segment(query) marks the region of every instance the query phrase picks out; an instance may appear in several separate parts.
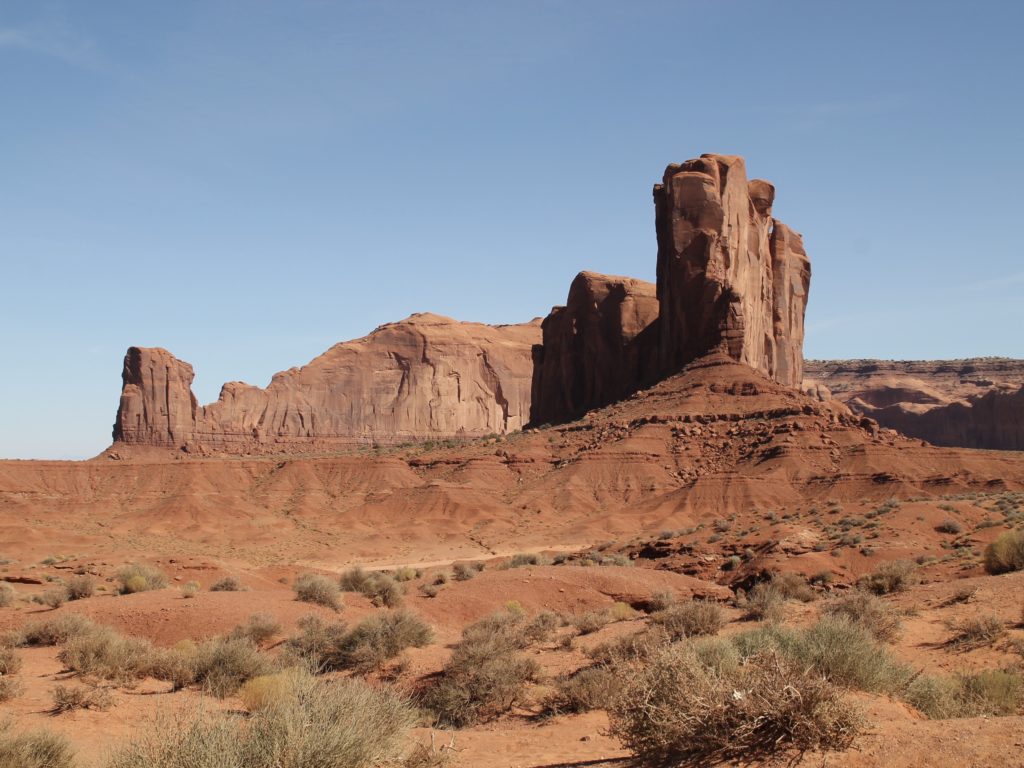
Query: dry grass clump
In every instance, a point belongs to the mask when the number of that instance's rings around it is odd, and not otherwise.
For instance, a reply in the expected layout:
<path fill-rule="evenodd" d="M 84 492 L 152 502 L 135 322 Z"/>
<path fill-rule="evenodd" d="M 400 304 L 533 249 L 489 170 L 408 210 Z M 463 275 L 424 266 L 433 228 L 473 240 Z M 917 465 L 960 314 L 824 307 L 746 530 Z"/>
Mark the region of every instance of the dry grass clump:
<path fill-rule="evenodd" d="M 508 711 L 523 698 L 527 684 L 534 680 L 539 672 L 539 664 L 517 652 L 529 643 L 525 629 L 527 625 L 522 614 L 506 611 L 485 618 L 464 630 L 462 638 L 441 673 L 422 693 L 422 703 L 436 715 L 439 722 L 452 727 L 463 727 L 495 718 Z"/>
<path fill-rule="evenodd" d="M 229 634 L 229 638 L 237 638 L 246 639 L 258 646 L 267 642 L 281 631 L 281 623 L 273 616 L 266 613 L 258 613 L 250 616 L 245 623 L 234 628 Z"/>
<path fill-rule="evenodd" d="M 12 723 L 8 721 L 0 721 L 0 768 L 72 768 L 74 753 L 67 739 L 62 735 L 43 730 L 11 734 L 10 729 Z"/>
<path fill-rule="evenodd" d="M 86 574 L 82 574 L 74 577 L 69 580 L 66 586 L 67 599 L 72 601 L 92 597 L 95 592 L 95 580 L 90 576 Z"/>
<path fill-rule="evenodd" d="M 278 706 L 284 701 L 294 695 L 294 688 L 290 672 L 280 672 L 275 674 L 263 675 L 251 679 L 244 683 L 239 690 L 238 695 L 246 709 L 251 713 Z"/>
<path fill-rule="evenodd" d="M 8 676 L 0 676 L 0 703 L 9 701 L 20 695 L 24 691 L 24 687 L 16 678 Z"/>
<path fill-rule="evenodd" d="M 691 601 L 672 606 L 651 616 L 651 622 L 663 628 L 674 641 L 689 637 L 717 634 L 725 623 L 721 606 L 707 601 Z"/>
<path fill-rule="evenodd" d="M 210 586 L 209 591 L 214 592 L 237 592 L 243 589 L 241 582 L 233 574 L 222 578 L 215 582 Z"/>
<path fill-rule="evenodd" d="M 812 602 L 816 597 L 816 593 L 802 574 L 791 572 L 773 574 L 770 584 L 785 600 L 796 600 L 800 602 Z"/>
<path fill-rule="evenodd" d="M 648 661 L 660 652 L 670 641 L 667 633 L 662 628 L 654 626 L 650 629 L 602 643 L 591 649 L 587 654 L 593 661 L 600 665 L 612 667 L 624 666 Z"/>
<path fill-rule="evenodd" d="M 689 643 L 679 643 L 667 647 L 647 665 L 631 673 L 610 709 L 611 733 L 636 755 L 640 765 L 655 766 L 691 764 L 702 765 L 722 760 L 768 758 L 792 751 L 847 749 L 862 728 L 862 719 L 856 708 L 842 698 L 838 688 L 779 654 L 765 652 L 726 672 L 703 664 Z"/>
<path fill-rule="evenodd" d="M 904 591 L 918 582 L 917 565 L 912 560 L 896 560 L 882 564 L 872 573 L 861 578 L 857 585 L 877 595 L 889 594 Z"/>
<path fill-rule="evenodd" d="M 645 609 L 648 613 L 654 613 L 668 609 L 678 602 L 678 597 L 676 593 L 671 591 L 666 590 L 653 593 L 647 602 Z"/>
<path fill-rule="evenodd" d="M 530 566 L 536 566 L 549 565 L 550 561 L 542 555 L 534 553 L 518 553 L 498 567 L 502 569 L 509 569 Z"/>
<path fill-rule="evenodd" d="M 377 669 L 409 647 L 423 647 L 433 640 L 433 630 L 416 616 L 408 611 L 398 610 L 371 615 L 359 623 L 350 632 L 342 623 L 328 624 L 315 616 L 304 617 L 299 623 L 300 634 L 288 640 L 288 649 L 312 665 L 319 672 L 353 669 L 364 672 Z"/>
<path fill-rule="evenodd" d="M 467 564 L 462 563 L 456 563 L 453 567 L 452 571 L 454 580 L 459 581 L 466 581 L 471 579 L 476 575 L 477 571 Z"/>
<path fill-rule="evenodd" d="M 131 594 L 165 588 L 168 582 L 166 575 L 158 569 L 145 565 L 136 563 L 125 566 L 118 570 L 116 577 L 119 584 L 119 593 L 124 594 Z"/>
<path fill-rule="evenodd" d="M 997 616 L 991 615 L 972 616 L 955 625 L 953 637 L 949 640 L 949 644 L 964 650 L 991 645 L 1008 633 L 1004 624 Z"/>
<path fill-rule="evenodd" d="M 58 617 L 28 623 L 20 630 L 7 634 L 4 639 L 4 644 L 11 646 L 53 646 L 63 644 L 71 638 L 91 632 L 96 626 L 93 622 L 83 616 L 73 613 L 66 613 Z"/>
<path fill-rule="evenodd" d="M 299 576 L 293 584 L 293 588 L 297 600 L 320 605 L 327 607 L 338 612 L 342 607 L 339 594 L 339 587 L 333 580 L 321 575 L 307 573 Z"/>
<path fill-rule="evenodd" d="M 192 580 L 187 582 L 181 586 L 180 591 L 183 598 L 188 599 L 192 599 L 199 593 L 201 588 L 199 582 Z"/>
<path fill-rule="evenodd" d="M 823 608 L 824 615 L 842 616 L 868 630 L 877 640 L 885 642 L 892 641 L 898 636 L 901 626 L 899 615 L 892 606 L 873 594 L 862 590 L 855 590 L 847 594 L 828 601 Z"/>
<path fill-rule="evenodd" d="M 987 546 L 984 552 L 984 565 L 987 572 L 991 574 L 1000 574 L 1024 569 L 1024 530 L 1015 530 L 1000 535 L 997 539 Z"/>
<path fill-rule="evenodd" d="M 126 682 L 144 677 L 148 672 L 153 647 L 146 639 L 122 636 L 108 627 L 96 626 L 90 630 L 69 638 L 64 642 L 58 658 L 68 670 L 84 676 L 119 682 Z"/>
<path fill-rule="evenodd" d="M 781 593 L 769 582 L 762 582 L 755 585 L 744 598 L 741 605 L 744 611 L 743 618 L 750 620 L 767 621 L 773 623 L 778 623 L 782 621 L 784 599 Z"/>
<path fill-rule="evenodd" d="M 274 705 L 258 708 L 244 722 L 230 715 L 201 713 L 187 720 L 165 721 L 119 752 L 106 764 L 106 768 L 216 768 L 242 766 L 249 768 L 277 768 L 284 766 L 327 768 L 363 768 L 367 766 L 396 763 L 401 758 L 409 728 L 415 723 L 415 714 L 404 699 L 387 689 L 374 688 L 358 680 L 326 681 L 297 671 L 287 673 L 287 683 Z"/>
<path fill-rule="evenodd" d="M 113 706 L 113 698 L 108 690 L 97 686 L 72 686 L 56 685 L 52 691 L 53 705 L 51 713 L 58 714 L 79 709 L 88 709 L 104 711 Z"/>
<path fill-rule="evenodd" d="M 22 657 L 12 648 L 4 647 L 0 649 L 0 676 L 4 676 L 16 674 L 22 669 Z"/>
<path fill-rule="evenodd" d="M 52 609 L 56 609 L 62 606 L 67 600 L 67 591 L 63 588 L 54 588 L 32 597 L 33 602 L 39 604 L 44 605 Z"/>
<path fill-rule="evenodd" d="M 880 644 L 868 630 L 843 616 L 825 616 L 807 629 L 793 630 L 771 625 L 731 637 L 743 660 L 768 652 L 778 653 L 805 669 L 813 670 L 834 684 L 872 692 L 893 693 L 903 690 L 914 674 L 910 669 L 897 661 L 886 647 Z"/>
<path fill-rule="evenodd" d="M 600 611 L 591 611 L 573 616 L 570 622 L 581 635 L 591 634 L 611 623 L 631 620 L 637 616 L 637 612 L 624 602 L 616 602 L 610 607 Z"/>
<path fill-rule="evenodd" d="M 350 592 L 357 592 L 366 596 L 376 605 L 392 608 L 400 606 L 403 598 L 403 589 L 393 577 L 387 574 L 379 572 L 368 572 L 357 566 L 343 573 L 340 579 L 340 586 L 343 591 Z"/>
<path fill-rule="evenodd" d="M 194 682 L 216 697 L 222 698 L 235 694 L 246 681 L 272 672 L 272 662 L 248 639 L 227 637 L 209 640 L 199 645 L 194 652 Z"/>
<path fill-rule="evenodd" d="M 620 681 L 612 669 L 602 666 L 594 666 L 582 669 L 573 674 L 557 679 L 555 693 L 547 700 L 547 706 L 550 711 L 557 713 L 579 713 L 607 707 L 609 702 L 619 690 Z"/>
<path fill-rule="evenodd" d="M 938 532 L 950 534 L 960 534 L 963 530 L 963 525 L 958 521 L 950 518 L 945 520 L 944 520 L 935 527 Z"/>
<path fill-rule="evenodd" d="M 0 608 L 10 607 L 15 601 L 16 597 L 16 591 L 9 584 L 3 583 L 0 586 Z"/>
<path fill-rule="evenodd" d="M 955 675 L 950 677 L 932 676 L 918 676 L 909 686 L 905 699 L 923 714 L 932 719 L 942 719 L 987 716 L 1004 716 L 1020 713 L 1024 707 L 1024 678 L 1019 673 L 1006 670 L 985 670 L 977 673 Z"/>

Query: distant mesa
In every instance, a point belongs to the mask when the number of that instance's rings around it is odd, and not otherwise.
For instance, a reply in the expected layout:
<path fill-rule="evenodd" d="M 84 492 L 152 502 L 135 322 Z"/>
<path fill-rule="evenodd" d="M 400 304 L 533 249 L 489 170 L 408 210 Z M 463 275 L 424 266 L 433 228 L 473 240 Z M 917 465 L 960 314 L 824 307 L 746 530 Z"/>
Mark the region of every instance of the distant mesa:
<path fill-rule="evenodd" d="M 963 360 L 923 361 L 850 360 L 844 361 L 808 361 L 803 387 L 805 392 L 820 399 L 834 398 L 848 405 L 853 411 L 872 418 L 881 425 L 940 446 L 1011 450 L 1024 450 L 1024 361 L 1004 358 L 976 358 Z"/>

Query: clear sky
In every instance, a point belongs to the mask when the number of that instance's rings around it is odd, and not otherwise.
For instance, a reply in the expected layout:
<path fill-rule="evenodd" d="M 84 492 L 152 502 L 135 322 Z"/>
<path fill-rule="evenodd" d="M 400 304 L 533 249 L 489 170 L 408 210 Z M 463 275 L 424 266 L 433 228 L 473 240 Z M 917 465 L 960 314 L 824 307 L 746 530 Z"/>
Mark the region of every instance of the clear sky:
<path fill-rule="evenodd" d="M 668 163 L 710 152 L 743 154 L 751 174 L 777 184 L 776 216 L 803 234 L 814 265 L 805 354 L 815 358 L 935 358 L 989 355 L 1024 357 L 1024 257 L 1018 225 L 1024 201 L 1024 2 L 645 0 L 370 1 L 260 0 L 0 0 L 0 456 L 65 458 L 93 456 L 107 445 L 118 399 L 122 356 L 129 345 L 163 346 L 195 366 L 198 399 L 209 403 L 227 379 L 266 385 L 273 372 L 306 362 L 332 344 L 421 310 L 492 323 L 525 321 L 563 302 L 572 277 L 582 268 L 654 279 L 656 249 L 650 188 Z"/>

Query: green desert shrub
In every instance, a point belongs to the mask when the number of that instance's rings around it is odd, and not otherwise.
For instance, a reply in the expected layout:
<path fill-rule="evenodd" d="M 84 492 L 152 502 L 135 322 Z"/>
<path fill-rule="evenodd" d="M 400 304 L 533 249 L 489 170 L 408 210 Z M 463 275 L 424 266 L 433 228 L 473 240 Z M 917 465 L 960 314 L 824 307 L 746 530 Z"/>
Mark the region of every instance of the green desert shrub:
<path fill-rule="evenodd" d="M 1000 574 L 1024 569 L 1024 530 L 1015 530 L 1000 535 L 997 539 L 987 546 L 984 552 L 984 564 L 986 571 L 992 574 Z"/>
<path fill-rule="evenodd" d="M 701 765 L 727 760 L 772 759 L 788 752 L 847 750 L 862 728 L 862 717 L 834 685 L 779 654 L 761 654 L 726 672 L 704 665 L 688 642 L 667 646 L 647 664 L 630 673 L 610 708 L 610 730 L 635 756 L 642 766 Z"/>
<path fill-rule="evenodd" d="M 917 565 L 911 560 L 895 560 L 883 564 L 870 574 L 861 578 L 857 585 L 877 595 L 889 594 L 904 591 L 918 582 Z"/>
<path fill-rule="evenodd" d="M 404 699 L 387 688 L 376 688 L 354 679 L 327 681 L 296 671 L 287 672 L 286 684 L 278 689 L 275 705 L 257 708 L 245 721 L 224 713 L 201 713 L 175 720 L 165 720 L 109 759 L 104 768 L 280 768 L 285 765 L 300 768 L 365 768 L 369 766 L 397 764 L 405 750 L 408 731 L 415 724 L 416 714 Z"/>
<path fill-rule="evenodd" d="M 10 732 L 12 722 L 3 720 L 0 724 L 0 768 L 72 768 L 74 760 L 74 751 L 65 736 L 46 730 L 31 731 L 14 734 Z"/>
<path fill-rule="evenodd" d="M 332 580 L 324 576 L 306 573 L 299 576 L 293 584 L 293 588 L 297 600 L 320 605 L 336 611 L 341 609 L 338 585 Z"/>
<path fill-rule="evenodd" d="M 824 615 L 842 616 L 868 630 L 877 640 L 885 642 L 894 640 L 899 634 L 901 623 L 898 613 L 891 605 L 875 595 L 862 590 L 855 590 L 847 594 L 828 601 L 823 608 Z"/>
<path fill-rule="evenodd" d="M 724 624 L 724 617 L 721 607 L 714 603 L 706 601 L 691 601 L 686 603 L 676 604 L 651 616 L 651 622 L 665 629 L 671 639 L 677 640 L 689 637 L 718 634 Z"/>
<path fill-rule="evenodd" d="M 168 582 L 166 575 L 158 569 L 145 565 L 136 563 L 125 566 L 118 570 L 116 577 L 119 584 L 119 590 L 121 594 L 131 594 L 165 588 Z"/>

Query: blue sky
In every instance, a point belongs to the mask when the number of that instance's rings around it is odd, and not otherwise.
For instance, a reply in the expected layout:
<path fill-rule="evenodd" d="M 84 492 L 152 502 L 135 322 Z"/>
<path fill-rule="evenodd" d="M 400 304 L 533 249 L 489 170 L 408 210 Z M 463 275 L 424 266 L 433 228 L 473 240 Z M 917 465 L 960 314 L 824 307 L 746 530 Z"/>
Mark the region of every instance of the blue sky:
<path fill-rule="evenodd" d="M 196 395 L 208 403 L 227 379 L 265 385 L 274 371 L 305 363 L 328 346 L 419 310 L 494 323 L 527 320 L 562 302 L 572 278 L 581 268 L 653 279 L 656 253 L 650 188 L 667 164 L 708 152 L 743 154 L 751 174 L 777 185 L 776 215 L 804 235 L 814 270 L 805 352 L 810 357 L 932 358 L 989 355 L 1024 357 L 1024 254 L 1016 228 L 1022 207 L 1024 96 L 1024 2 L 756 2 L 692 0 L 638 2 L 205 0 L 0 0 L 0 360 L 0 456 L 65 458 L 93 456 L 109 444 L 124 351 L 131 344 L 162 346 L 196 366 Z"/>

